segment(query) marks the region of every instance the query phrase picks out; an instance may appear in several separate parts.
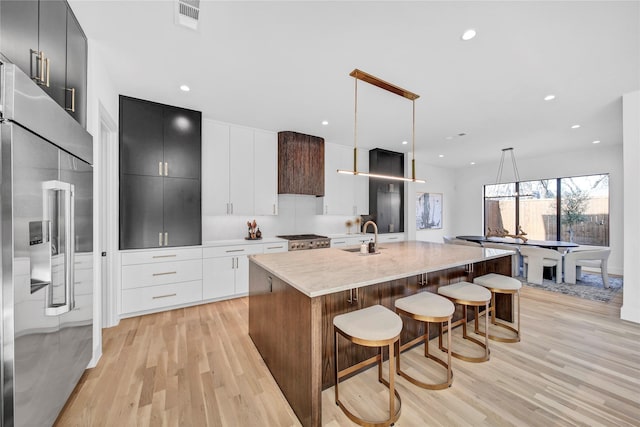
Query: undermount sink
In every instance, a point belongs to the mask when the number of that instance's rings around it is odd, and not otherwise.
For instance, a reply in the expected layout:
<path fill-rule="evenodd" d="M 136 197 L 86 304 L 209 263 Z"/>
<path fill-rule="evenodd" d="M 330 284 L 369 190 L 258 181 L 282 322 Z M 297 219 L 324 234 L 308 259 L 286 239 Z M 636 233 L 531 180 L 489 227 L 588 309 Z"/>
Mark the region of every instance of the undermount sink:
<path fill-rule="evenodd" d="M 360 252 L 360 248 L 344 248 L 346 249 L 342 249 L 342 250 L 347 252 L 358 253 Z M 367 253 L 367 255 L 371 255 L 378 254 L 380 249 L 386 249 L 382 247 L 379 247 L 375 253 Z M 364 253 L 363 255 L 365 255 Z"/>

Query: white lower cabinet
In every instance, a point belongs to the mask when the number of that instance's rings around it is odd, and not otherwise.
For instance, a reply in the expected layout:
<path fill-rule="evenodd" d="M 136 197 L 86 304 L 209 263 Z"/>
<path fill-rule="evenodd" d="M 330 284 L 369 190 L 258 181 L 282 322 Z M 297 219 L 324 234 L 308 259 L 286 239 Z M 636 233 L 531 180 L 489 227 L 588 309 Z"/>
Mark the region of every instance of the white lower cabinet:
<path fill-rule="evenodd" d="M 204 248 L 203 257 L 203 299 L 207 300 L 212 299 L 218 299 L 233 296 L 247 295 L 249 286 L 248 267 L 248 255 L 262 253 L 264 252 L 264 245 L 258 244 L 242 245 Z"/>
<path fill-rule="evenodd" d="M 288 245 L 287 241 L 273 241 L 266 243 L 232 244 L 221 246 L 192 247 L 155 250 L 126 251 L 121 253 L 121 306 L 120 313 L 124 317 L 210 301 L 247 295 L 249 288 L 249 255 L 267 253 L 288 252 Z"/>
<path fill-rule="evenodd" d="M 331 238 L 331 247 L 343 247 L 357 245 L 361 244 L 364 241 L 368 242 L 371 239 L 366 235 L 358 235 L 354 236 L 340 237 L 335 237 Z"/>
<path fill-rule="evenodd" d="M 202 249 L 190 247 L 157 250 L 122 252 L 121 257 L 121 314 L 130 314 L 173 307 L 202 301 Z"/>

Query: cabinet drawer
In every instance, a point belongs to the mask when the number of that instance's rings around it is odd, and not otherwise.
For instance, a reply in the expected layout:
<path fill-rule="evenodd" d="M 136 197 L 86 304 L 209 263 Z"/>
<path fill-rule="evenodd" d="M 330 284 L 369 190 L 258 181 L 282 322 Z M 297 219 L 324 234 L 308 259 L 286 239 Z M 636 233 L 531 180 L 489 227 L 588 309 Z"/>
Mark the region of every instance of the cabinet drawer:
<path fill-rule="evenodd" d="M 76 296 L 83 295 L 91 295 L 93 292 L 93 269 L 85 269 L 83 270 L 76 270 L 74 276 L 74 288 Z"/>
<path fill-rule="evenodd" d="M 126 289 L 160 285 L 171 283 L 184 282 L 202 279 L 202 259 L 194 260 L 147 264 L 123 266 L 122 271 L 122 288 Z"/>
<path fill-rule="evenodd" d="M 287 252 L 288 250 L 288 242 L 279 242 L 281 243 L 277 243 L 265 244 L 263 245 L 264 253 L 272 253 Z"/>
<path fill-rule="evenodd" d="M 207 247 L 203 248 L 203 258 L 207 258 L 229 256 L 237 256 L 255 254 L 263 253 L 263 244 L 250 244 L 248 245 L 220 246 L 221 247 Z"/>
<path fill-rule="evenodd" d="M 397 242 L 401 242 L 405 240 L 404 235 L 405 234 L 379 234 L 378 237 L 378 243 Z"/>
<path fill-rule="evenodd" d="M 76 270 L 83 269 L 93 269 L 93 253 L 76 253 L 74 257 L 74 267 Z"/>
<path fill-rule="evenodd" d="M 188 282 L 164 285 L 151 287 L 132 289 L 122 291 L 122 313 L 129 313 L 160 308 L 200 301 L 202 298 L 202 280 Z"/>
<path fill-rule="evenodd" d="M 202 257 L 202 248 L 198 247 L 196 248 L 180 248 L 151 251 L 142 251 L 122 253 L 122 266 L 127 265 L 151 263 L 162 263 L 166 262 L 187 260 L 194 259 L 198 259 Z"/>

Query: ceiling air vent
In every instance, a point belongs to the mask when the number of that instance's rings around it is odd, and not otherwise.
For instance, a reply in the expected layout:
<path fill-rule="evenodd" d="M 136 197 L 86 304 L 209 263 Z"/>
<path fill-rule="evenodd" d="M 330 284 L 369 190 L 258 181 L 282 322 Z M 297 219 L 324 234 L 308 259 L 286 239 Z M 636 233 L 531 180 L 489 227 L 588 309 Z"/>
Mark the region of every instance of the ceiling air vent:
<path fill-rule="evenodd" d="M 175 0 L 176 7 L 175 16 L 175 23 L 189 28 L 197 31 L 200 9 L 200 0 Z"/>

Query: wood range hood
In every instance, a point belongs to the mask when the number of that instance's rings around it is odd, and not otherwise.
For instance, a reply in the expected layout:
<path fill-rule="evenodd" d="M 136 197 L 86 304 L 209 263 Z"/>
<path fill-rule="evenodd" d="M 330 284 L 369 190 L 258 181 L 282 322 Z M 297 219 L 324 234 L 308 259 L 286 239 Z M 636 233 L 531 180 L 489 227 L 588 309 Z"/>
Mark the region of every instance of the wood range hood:
<path fill-rule="evenodd" d="M 289 194 L 312 195 L 318 197 L 324 196 L 324 138 L 313 136 L 291 131 L 283 131 L 278 133 L 278 194 Z"/>

